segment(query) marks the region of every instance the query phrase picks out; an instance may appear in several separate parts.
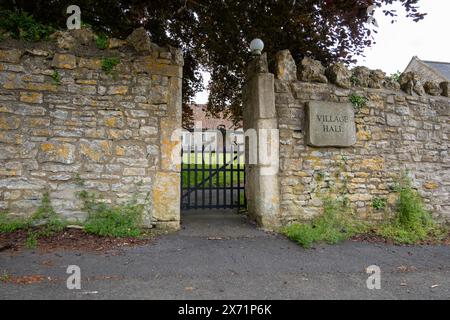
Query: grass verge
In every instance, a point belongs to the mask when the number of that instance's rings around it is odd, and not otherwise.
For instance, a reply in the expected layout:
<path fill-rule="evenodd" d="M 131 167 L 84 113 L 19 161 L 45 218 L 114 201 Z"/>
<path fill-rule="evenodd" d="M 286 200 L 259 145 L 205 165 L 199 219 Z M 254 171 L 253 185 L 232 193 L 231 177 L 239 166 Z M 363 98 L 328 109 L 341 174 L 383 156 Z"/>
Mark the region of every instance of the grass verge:
<path fill-rule="evenodd" d="M 313 243 L 322 242 L 333 244 L 347 240 L 358 234 L 366 234 L 370 233 L 392 241 L 396 244 L 416 244 L 428 241 L 433 242 L 438 242 L 444 240 L 448 235 L 449 231 L 447 227 L 437 224 L 432 218 L 431 214 L 426 210 L 422 199 L 417 191 L 412 188 L 410 179 L 403 173 L 395 190 L 398 194 L 398 198 L 395 210 L 395 216 L 393 220 L 376 226 L 370 226 L 366 223 L 357 221 L 353 215 L 351 209 L 346 205 L 345 201 L 340 201 L 329 198 L 324 199 L 324 212 L 322 216 L 316 218 L 309 223 L 295 223 L 283 228 L 281 232 L 289 238 L 304 247 L 309 248 Z"/>

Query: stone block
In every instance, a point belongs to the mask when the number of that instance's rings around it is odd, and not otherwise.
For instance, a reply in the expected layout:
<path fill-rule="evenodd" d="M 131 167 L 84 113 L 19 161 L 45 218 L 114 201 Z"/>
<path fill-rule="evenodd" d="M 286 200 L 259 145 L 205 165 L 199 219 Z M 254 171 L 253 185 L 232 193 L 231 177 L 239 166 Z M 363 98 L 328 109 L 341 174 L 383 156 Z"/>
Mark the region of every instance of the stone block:
<path fill-rule="evenodd" d="M 287 81 L 297 81 L 297 67 L 295 61 L 292 56 L 289 50 L 284 50 L 277 53 L 275 57 L 276 63 L 276 75 L 277 79 Z"/>
<path fill-rule="evenodd" d="M 161 121 L 161 136 L 160 140 L 161 148 L 161 169 L 165 171 L 170 171 L 179 172 L 181 167 L 181 138 L 180 121 L 169 118 L 162 118 Z"/>
<path fill-rule="evenodd" d="M 153 218 L 159 222 L 180 221 L 180 173 L 164 172 L 158 172 L 155 177 L 153 196 Z"/>
<path fill-rule="evenodd" d="M 175 65 L 171 65 L 160 63 L 155 59 L 151 56 L 146 56 L 136 60 L 133 64 L 133 70 L 140 73 L 144 72 L 151 75 L 159 75 L 171 77 L 175 77 L 182 78 L 182 67 Z"/>
<path fill-rule="evenodd" d="M 24 51 L 17 49 L 1 50 L 0 48 L 0 61 L 3 62 L 18 64 Z"/>
<path fill-rule="evenodd" d="M 76 62 L 76 58 L 74 55 L 70 54 L 60 54 L 58 53 L 54 55 L 52 62 L 52 66 L 57 68 L 66 69 L 75 69 L 77 64 Z"/>
<path fill-rule="evenodd" d="M 2 115 L 4 114 L 0 115 L 0 130 L 15 130 L 19 128 L 21 124 L 21 118 L 17 116 L 11 115 Z"/>
<path fill-rule="evenodd" d="M 97 163 L 101 163 L 106 161 L 112 154 L 112 150 L 111 143 L 106 140 L 90 140 L 82 139 L 80 142 L 80 154 L 85 160 L 92 161 Z"/>
<path fill-rule="evenodd" d="M 101 59 L 95 58 L 80 58 L 78 64 L 79 67 L 93 70 L 100 70 L 102 67 L 102 63 Z"/>
<path fill-rule="evenodd" d="M 20 92 L 20 100 L 21 102 L 38 104 L 42 104 L 43 102 L 43 95 L 42 93 L 30 92 Z"/>
<path fill-rule="evenodd" d="M 73 164 L 75 160 L 75 146 L 71 144 L 67 143 L 55 142 L 45 142 L 40 145 L 38 155 L 38 162 L 42 163 L 49 162 L 68 164 Z"/>

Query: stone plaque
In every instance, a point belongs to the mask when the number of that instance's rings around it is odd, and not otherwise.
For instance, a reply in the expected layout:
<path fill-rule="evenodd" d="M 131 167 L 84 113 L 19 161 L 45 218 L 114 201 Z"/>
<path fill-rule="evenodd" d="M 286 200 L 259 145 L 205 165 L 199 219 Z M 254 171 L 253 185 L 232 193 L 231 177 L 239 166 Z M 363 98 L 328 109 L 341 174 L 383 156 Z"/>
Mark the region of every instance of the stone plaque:
<path fill-rule="evenodd" d="M 315 101 L 307 103 L 307 124 L 308 132 L 307 134 L 308 144 L 312 146 L 323 147 L 346 147 L 353 146 L 356 142 L 356 131 L 354 109 L 350 103 L 319 102 Z"/>

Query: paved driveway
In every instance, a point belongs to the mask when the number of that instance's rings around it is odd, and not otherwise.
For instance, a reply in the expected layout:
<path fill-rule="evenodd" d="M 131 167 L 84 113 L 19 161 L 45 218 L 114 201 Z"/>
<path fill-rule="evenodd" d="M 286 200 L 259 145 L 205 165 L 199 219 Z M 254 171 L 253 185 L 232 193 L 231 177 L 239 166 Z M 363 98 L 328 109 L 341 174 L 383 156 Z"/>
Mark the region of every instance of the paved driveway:
<path fill-rule="evenodd" d="M 16 275 L 42 274 L 52 280 L 30 285 L 16 285 L 0 283 L 0 299 L 41 299 L 266 299 L 450 299 L 450 248 L 441 246 L 401 247 L 373 244 L 347 242 L 337 246 L 319 245 L 314 249 L 306 250 L 280 236 L 265 233 L 246 223 L 246 218 L 226 211 L 213 213 L 197 211 L 184 214 L 184 228 L 181 232 L 159 238 L 154 244 L 141 247 L 125 249 L 121 254 L 109 253 L 103 254 L 68 252 L 56 252 L 49 254 L 41 254 L 28 251 L 13 257 L 4 253 L 0 254 L 0 272 L 5 270 Z M 82 273 L 82 289 L 73 291 L 66 289 L 66 269 L 68 265 L 79 265 Z M 382 272 L 381 290 L 367 290 L 365 267 L 378 264 Z"/>

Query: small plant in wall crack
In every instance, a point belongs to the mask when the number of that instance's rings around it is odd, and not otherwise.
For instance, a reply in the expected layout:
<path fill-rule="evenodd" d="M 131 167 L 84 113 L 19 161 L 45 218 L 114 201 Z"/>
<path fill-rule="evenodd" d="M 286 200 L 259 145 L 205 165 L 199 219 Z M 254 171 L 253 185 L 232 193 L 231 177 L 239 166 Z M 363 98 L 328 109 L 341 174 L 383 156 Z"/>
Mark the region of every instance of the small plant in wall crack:
<path fill-rule="evenodd" d="M 96 37 L 95 42 L 97 48 L 103 50 L 107 49 L 109 44 L 109 39 L 104 35 L 100 35 Z"/>
<path fill-rule="evenodd" d="M 54 70 L 54 71 L 51 76 L 52 78 L 52 80 L 55 85 L 60 85 L 61 83 L 61 76 L 59 72 L 57 71 L 59 70 Z"/>
<path fill-rule="evenodd" d="M 41 204 L 38 208 L 33 214 L 30 219 L 30 227 L 40 227 L 37 231 L 31 230 L 26 241 L 26 246 L 31 249 L 37 246 L 40 237 L 44 237 L 48 238 L 56 233 L 63 231 L 67 224 L 63 219 L 61 219 L 54 209 L 51 203 L 50 197 L 48 192 L 45 192 L 41 201 Z"/>
<path fill-rule="evenodd" d="M 350 101 L 354 107 L 356 112 L 360 112 L 361 109 L 367 105 L 367 103 L 368 99 L 366 97 L 356 94 L 352 94 L 350 97 Z"/>
<path fill-rule="evenodd" d="M 282 229 L 282 233 L 292 240 L 296 242 L 303 247 L 308 248 L 315 242 L 325 242 L 329 244 L 335 244 L 350 238 L 355 235 L 366 231 L 366 226 L 362 223 L 356 220 L 346 198 L 338 199 L 327 195 L 323 200 L 324 204 L 324 214 L 314 219 L 309 223 L 296 223 Z"/>
<path fill-rule="evenodd" d="M 382 210 L 386 209 L 387 205 L 387 199 L 383 198 L 382 198 L 377 197 L 372 200 L 372 207 L 376 210 Z"/>
<path fill-rule="evenodd" d="M 120 59 L 116 57 L 112 57 L 110 58 L 103 58 L 101 61 L 101 67 L 103 71 L 107 74 L 112 74 L 115 67 L 120 63 Z"/>
<path fill-rule="evenodd" d="M 147 205 L 138 203 L 136 195 L 132 200 L 126 203 L 118 205 L 110 205 L 98 200 L 95 194 L 85 191 L 81 191 L 78 195 L 84 204 L 83 209 L 88 215 L 87 219 L 84 224 L 86 232 L 104 237 L 108 236 L 113 237 L 138 237 L 142 235 L 142 219 Z M 146 196 L 145 203 L 149 203 L 150 194 Z"/>
<path fill-rule="evenodd" d="M 398 71 L 396 73 L 390 74 L 392 75 L 388 78 L 393 82 L 400 82 L 400 77 L 401 79 L 402 72 Z"/>

